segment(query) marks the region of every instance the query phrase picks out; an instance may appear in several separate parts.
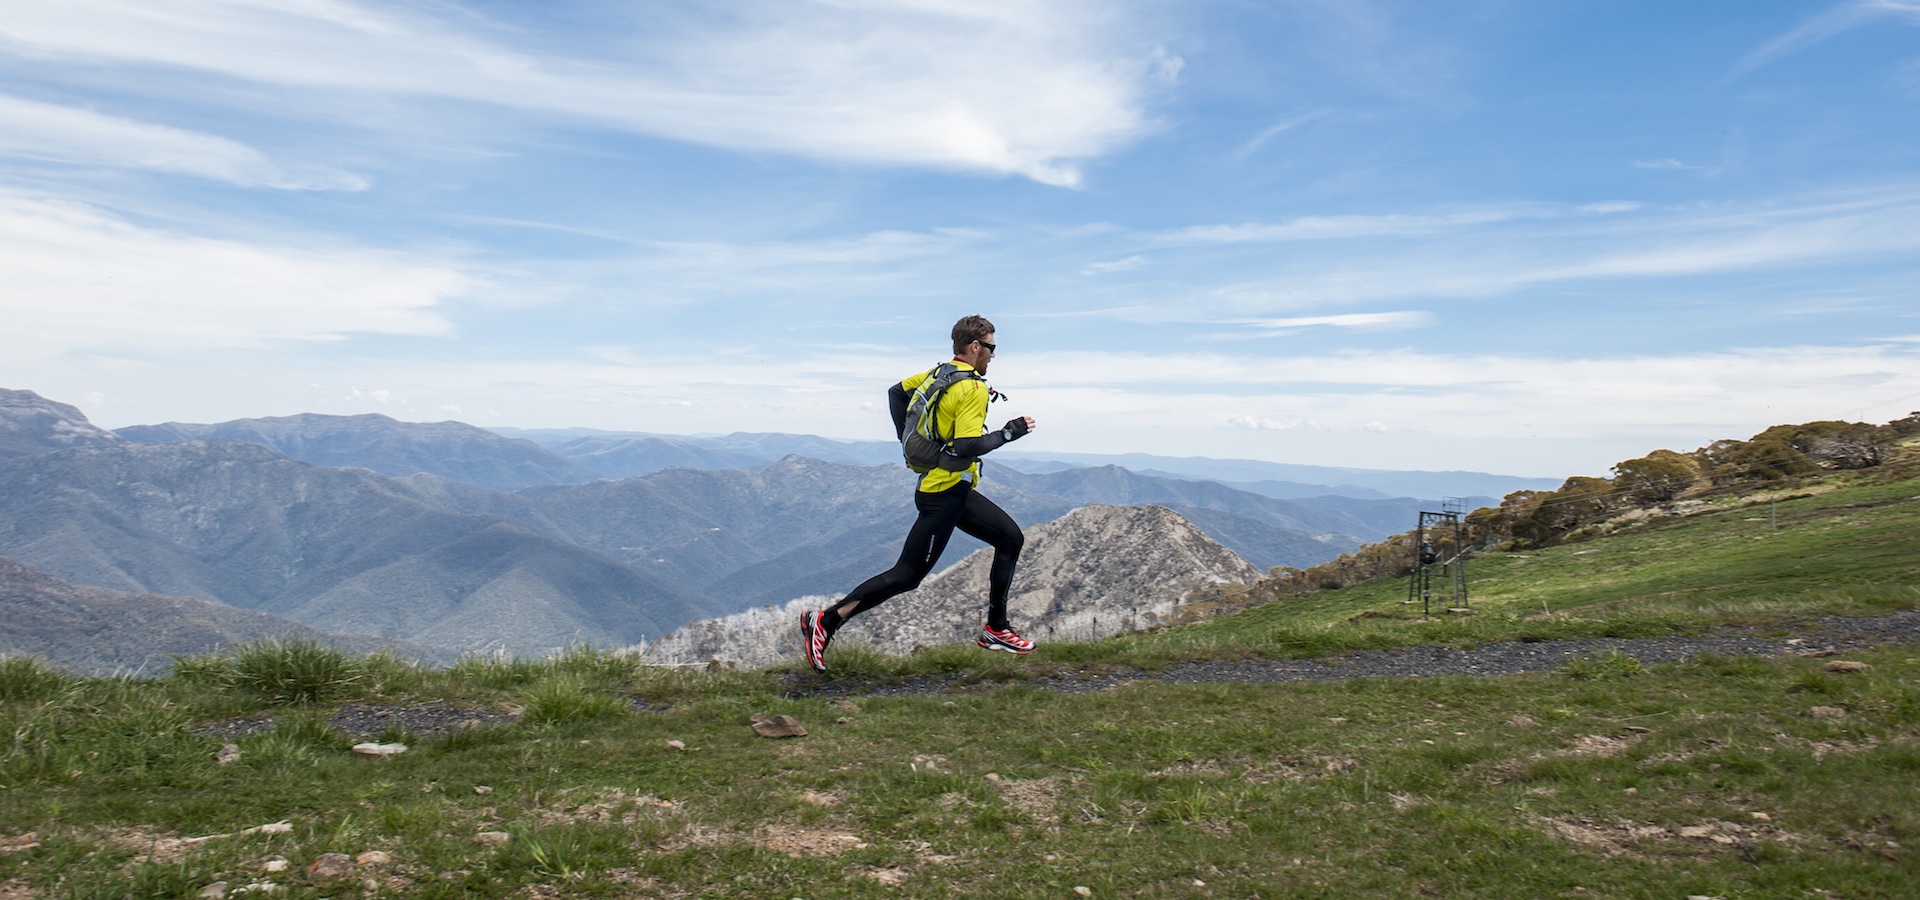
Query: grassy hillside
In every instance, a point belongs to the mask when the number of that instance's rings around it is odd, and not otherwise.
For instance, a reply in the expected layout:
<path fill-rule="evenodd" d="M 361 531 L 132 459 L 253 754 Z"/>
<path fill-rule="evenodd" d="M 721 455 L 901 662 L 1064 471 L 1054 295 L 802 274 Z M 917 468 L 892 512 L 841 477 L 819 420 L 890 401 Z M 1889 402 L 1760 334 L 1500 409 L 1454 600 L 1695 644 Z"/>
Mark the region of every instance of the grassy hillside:
<path fill-rule="evenodd" d="M 1920 607 L 1920 478 L 1866 485 L 1838 476 L 1827 482 L 1721 499 L 1693 515 L 1636 519 L 1603 539 L 1526 552 L 1479 554 L 1466 562 L 1470 614 L 1425 616 L 1423 604 L 1407 605 L 1407 578 L 1384 579 L 1274 603 L 1185 629 L 1145 636 L 1116 645 L 1136 662 L 1213 655 L 1291 656 L 1416 644 L 1655 634 L 1715 625 L 1777 622 L 1817 615 L 1873 615 Z"/>
<path fill-rule="evenodd" d="M 380 657 L 348 658 L 296 643 L 253 646 L 238 659 L 187 659 L 167 681 L 71 680 L 22 659 L 0 661 L 0 897 L 194 896 L 222 881 L 229 896 L 271 882 L 283 897 L 904 897 L 1911 897 L 1920 871 L 1920 646 L 1887 646 L 1834 656 L 1706 657 L 1662 666 L 1603 652 L 1548 674 L 1260 684 L 1155 682 L 1151 670 L 1182 661 L 1319 655 L 1380 648 L 1575 637 L 1689 634 L 1730 623 L 1791 635 L 1812 615 L 1881 616 L 1920 607 L 1920 479 L 1875 484 L 1833 480 L 1766 497 L 1725 498 L 1701 514 L 1632 523 L 1597 541 L 1470 561 L 1471 613 L 1422 618 L 1399 578 L 1309 595 L 1182 628 L 1095 643 L 1048 645 L 1028 659 L 946 647 L 903 660 L 842 653 L 830 681 L 799 673 L 645 669 L 590 651 L 549 662 L 471 659 L 445 672 L 422 672 Z M 1047 691 L 1030 675 L 1094 670 L 1133 679 L 1093 694 Z M 763 739 L 748 726 L 755 714 L 790 714 L 811 732 L 803 738 Z M 929 680 L 954 679 L 943 694 L 822 692 Z M 386 759 L 355 756 L 348 747 L 364 738 L 406 742 L 409 751 Z M 306 872 L 327 853 L 361 858 L 342 876 Z M 240 756 L 224 766 L 214 756 L 228 742 Z"/>

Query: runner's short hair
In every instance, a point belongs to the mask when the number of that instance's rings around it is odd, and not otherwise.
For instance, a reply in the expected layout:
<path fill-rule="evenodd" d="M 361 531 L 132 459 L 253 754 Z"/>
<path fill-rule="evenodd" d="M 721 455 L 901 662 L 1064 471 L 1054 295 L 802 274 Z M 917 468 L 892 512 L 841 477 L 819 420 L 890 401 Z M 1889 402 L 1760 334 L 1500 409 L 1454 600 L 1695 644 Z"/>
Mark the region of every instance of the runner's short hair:
<path fill-rule="evenodd" d="M 963 353 L 968 345 L 977 340 L 983 341 L 997 332 L 992 322 L 980 315 L 970 315 L 960 319 L 953 327 L 951 335 L 955 355 Z"/>

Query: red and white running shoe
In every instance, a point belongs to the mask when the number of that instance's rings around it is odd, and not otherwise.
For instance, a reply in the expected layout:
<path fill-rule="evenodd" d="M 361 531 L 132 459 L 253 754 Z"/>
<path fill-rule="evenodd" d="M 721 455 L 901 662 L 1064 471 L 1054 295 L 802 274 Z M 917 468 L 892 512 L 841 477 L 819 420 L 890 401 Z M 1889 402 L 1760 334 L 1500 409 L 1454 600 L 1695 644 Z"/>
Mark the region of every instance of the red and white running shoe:
<path fill-rule="evenodd" d="M 977 644 L 984 649 L 1004 651 L 1022 655 L 1030 653 L 1036 648 L 1034 643 L 1014 633 L 1011 629 L 1001 630 L 984 625 L 977 639 Z"/>
<path fill-rule="evenodd" d="M 816 672 L 825 673 L 824 653 L 830 636 L 823 622 L 824 610 L 816 610 L 802 613 L 800 628 L 803 644 L 803 652 L 808 663 Z"/>

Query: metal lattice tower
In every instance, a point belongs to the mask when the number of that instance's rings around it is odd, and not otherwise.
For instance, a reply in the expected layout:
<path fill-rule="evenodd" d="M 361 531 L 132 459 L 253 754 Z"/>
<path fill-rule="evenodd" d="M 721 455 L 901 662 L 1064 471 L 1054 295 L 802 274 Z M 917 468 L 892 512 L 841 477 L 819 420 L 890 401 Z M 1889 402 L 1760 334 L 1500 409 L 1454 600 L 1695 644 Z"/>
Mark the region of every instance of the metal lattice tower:
<path fill-rule="evenodd" d="M 1440 512 L 1420 511 L 1413 549 L 1415 556 L 1406 603 L 1422 602 L 1424 615 L 1431 615 L 1436 574 L 1445 593 L 1444 607 L 1448 612 L 1470 608 L 1465 571 L 1466 545 L 1463 519 L 1464 501 L 1457 498 L 1445 498 Z"/>

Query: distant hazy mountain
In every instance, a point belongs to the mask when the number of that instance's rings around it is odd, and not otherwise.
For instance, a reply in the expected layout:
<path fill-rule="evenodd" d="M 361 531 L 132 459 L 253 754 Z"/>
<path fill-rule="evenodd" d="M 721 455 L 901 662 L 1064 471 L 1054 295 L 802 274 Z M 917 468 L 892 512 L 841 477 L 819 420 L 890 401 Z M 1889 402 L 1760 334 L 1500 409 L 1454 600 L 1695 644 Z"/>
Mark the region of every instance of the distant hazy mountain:
<path fill-rule="evenodd" d="M 1088 506 L 1031 530 L 1008 604 L 1015 629 L 1037 641 L 1086 638 L 1148 628 L 1173 619 L 1181 602 L 1196 593 L 1257 581 L 1263 573 L 1212 540 L 1182 517 L 1163 507 Z M 864 646 L 899 655 L 920 647 L 970 643 L 984 620 L 991 550 L 980 550 L 952 568 L 929 577 L 921 586 L 853 620 L 835 639 L 834 647 Z M 815 597 L 690 625 L 650 644 L 646 657 L 672 663 L 720 659 L 757 667 L 798 657 L 798 615 L 802 609 L 816 608 L 832 599 Z"/>
<path fill-rule="evenodd" d="M 1562 479 L 1533 478 L 1464 471 L 1404 471 L 1315 466 L 1248 460 L 1158 456 L 1149 454 L 1107 454 L 1051 453 L 1035 448 L 1024 447 L 1005 453 L 1001 463 L 1028 471 L 1053 471 L 1061 468 L 1112 465 L 1139 472 L 1221 482 L 1248 491 L 1282 497 L 1310 496 L 1306 489 L 1316 486 L 1326 488 L 1317 493 L 1369 497 L 1414 497 L 1434 500 L 1451 497 L 1500 497 L 1521 489 L 1553 490 L 1561 485 Z"/>
<path fill-rule="evenodd" d="M 1190 508 L 1216 510 L 1244 516 L 1300 532 L 1352 536 L 1379 536 L 1371 524 L 1347 513 L 1259 495 L 1231 488 L 1216 482 L 1174 479 L 1144 475 L 1114 465 L 1089 468 L 1079 468 L 1041 475 L 1028 475 L 1003 469 L 995 470 L 997 479 L 1020 486 L 1023 490 L 1116 505 L 1162 505 L 1182 510 Z"/>
<path fill-rule="evenodd" d="M 818 594 L 839 594 L 893 562 L 914 512 L 910 499 L 914 476 L 900 465 L 893 442 L 844 442 L 803 435 L 749 433 L 691 438 L 580 432 L 524 432 L 570 454 L 571 461 L 532 442 L 454 423 L 412 424 L 377 416 L 300 416 L 200 425 L 170 424 L 102 432 L 76 409 L 21 391 L 0 392 L 0 551 L 73 583 L 128 592 L 192 597 L 282 616 L 314 627 L 463 649 L 500 648 L 531 656 L 575 642 L 622 644 L 665 633 L 681 623 Z M 1430 500 L 1325 495 L 1284 499 L 1193 474 L 1151 475 L 1114 465 L 1068 467 L 996 453 L 988 462 L 985 490 L 1030 531 L 1087 505 L 1164 506 L 1255 566 L 1309 566 L 1413 525 Z M 1141 456 L 1138 461 L 1212 467 L 1219 476 L 1312 475 L 1311 467 Z M 955 561 L 982 545 L 957 534 L 946 559 Z M 1372 492 L 1349 477 L 1364 470 L 1336 470 L 1353 492 Z M 608 480 L 639 466 L 646 474 Z"/>
<path fill-rule="evenodd" d="M 706 469 L 755 468 L 794 455 L 850 465 L 874 465 L 899 462 L 900 452 L 897 442 L 842 441 L 814 436 L 777 433 L 736 433 L 722 436 L 708 435 L 685 436 L 622 432 L 604 432 L 587 429 L 498 429 L 502 435 L 527 439 L 576 464 L 610 478 L 626 478 L 674 467 Z"/>
<path fill-rule="evenodd" d="M 527 492 L 518 504 L 486 501 L 488 511 L 509 515 L 706 598 L 714 614 L 790 599 L 801 594 L 849 589 L 855 582 L 891 564 L 915 513 L 910 499 L 915 477 L 902 466 L 856 467 L 795 456 L 752 470 L 670 469 L 631 479 Z M 1078 504 L 1058 497 L 1031 497 L 1010 489 L 994 491 L 994 498 L 1024 523 L 1054 519 Z M 957 559 L 980 544 L 969 539 L 956 543 L 949 559 Z"/>
<path fill-rule="evenodd" d="M 368 633 L 463 649 L 501 647 L 531 655 L 573 642 L 622 643 L 662 633 L 684 621 L 820 593 L 841 592 L 891 564 L 914 513 L 909 500 L 914 476 L 899 465 L 852 466 L 794 457 L 754 470 L 671 469 L 628 480 L 545 486 L 516 495 L 487 491 L 424 475 L 392 480 L 364 469 L 318 467 L 291 460 L 256 442 L 196 441 L 144 444 L 111 440 L 90 450 L 53 452 L 0 465 L 0 550 L 77 583 L 128 591 L 197 597 L 286 616 L 320 629 Z M 1165 502 L 1186 509 L 1260 564 L 1309 565 L 1359 545 L 1364 526 L 1332 514 L 1207 484 L 1138 477 L 1121 470 L 1034 477 L 993 466 L 987 483 L 995 498 L 1028 527 L 1047 522 L 1089 502 Z M 948 550 L 952 561 L 981 546 L 963 535 Z"/>
<path fill-rule="evenodd" d="M 1303 465 L 1247 460 L 1129 454 L 1059 453 L 1026 442 L 993 454 L 995 464 L 1031 474 L 1050 474 L 1069 469 L 1119 466 L 1143 475 L 1220 482 L 1240 490 L 1281 499 L 1336 495 L 1366 499 L 1425 498 L 1434 505 L 1442 498 L 1498 498 L 1521 489 L 1551 490 L 1560 487 L 1561 480 L 1469 472 L 1398 471 Z M 738 433 L 722 436 L 675 436 L 629 432 L 602 432 L 583 429 L 530 430 L 499 428 L 501 434 L 527 439 L 611 478 L 631 477 L 671 466 L 702 468 L 754 467 L 795 455 L 855 465 L 898 464 L 900 448 L 893 441 L 840 441 L 812 436 L 771 433 Z"/>
<path fill-rule="evenodd" d="M 0 459 L 31 455 L 76 447 L 118 443 L 122 439 L 110 432 L 96 427 L 74 406 L 45 399 L 32 391 L 0 389 Z"/>
<path fill-rule="evenodd" d="M 620 479 L 671 468 L 719 469 L 756 468 L 768 462 L 756 454 L 745 454 L 717 449 L 679 438 L 587 436 L 550 448 L 553 453 L 573 464 L 607 478 Z"/>
<path fill-rule="evenodd" d="M 62 669 L 83 675 L 132 674 L 153 677 L 166 675 L 174 657 L 212 653 L 259 639 L 295 634 L 319 640 L 351 653 L 368 653 L 380 648 L 428 665 L 451 664 L 454 654 L 404 642 L 385 641 L 365 636 L 325 634 L 285 618 L 191 598 L 126 593 L 71 584 L 13 560 L 0 557 L 0 653 L 30 655 Z"/>
<path fill-rule="evenodd" d="M 580 429 L 481 429 L 458 422 L 405 423 L 380 415 L 334 416 L 308 414 L 290 417 L 246 419 L 208 425 L 172 423 L 118 429 L 118 435 L 132 441 L 237 440 L 267 445 L 291 457 L 320 465 L 363 468 L 400 477 L 423 473 L 490 490 L 509 491 L 542 485 L 586 483 L 597 478 L 622 479 L 673 468 L 713 470 L 757 468 L 793 455 L 854 466 L 898 465 L 899 446 L 891 441 L 849 441 L 782 433 L 679 436 Z M 1221 483 L 1240 491 L 1282 500 L 1337 495 L 1362 499 L 1423 498 L 1432 507 L 1442 498 L 1470 498 L 1487 502 L 1519 489 L 1557 489 L 1560 481 L 1470 472 L 1387 471 L 1196 457 L 1179 458 L 1140 454 L 1060 454 L 1022 445 L 994 454 L 993 463 L 1009 470 L 1042 476 L 1074 469 L 1124 468 L 1142 476 Z M 27 392 L 11 392 L 72 414 L 61 421 L 86 423 L 74 408 L 49 403 Z M 34 442 L 35 451 L 55 448 L 44 439 Z"/>
<path fill-rule="evenodd" d="M 363 468 L 391 476 L 427 474 L 486 489 L 508 491 L 535 485 L 590 482 L 601 474 L 559 457 L 530 441 L 518 440 L 458 422 L 406 423 L 381 415 L 336 416 L 307 414 L 285 417 L 245 419 L 213 424 L 170 423 L 122 428 L 116 433 L 131 442 L 150 443 L 207 440 L 243 441 L 268 446 L 289 457 L 323 466 Z"/>
<path fill-rule="evenodd" d="M 669 582 L 716 614 L 787 600 L 805 594 L 842 592 L 893 563 L 915 514 L 910 499 L 915 477 L 901 465 L 849 466 L 796 456 L 753 470 L 672 469 L 620 481 L 547 488 L 513 497 L 443 494 L 439 500 L 465 513 L 509 516 Z M 1232 490 L 1215 484 L 1144 477 L 1118 469 L 1082 470 L 1035 477 L 992 466 L 983 489 L 1025 527 L 1042 524 L 1088 504 L 1165 505 L 1200 524 L 1214 538 L 1260 567 L 1315 565 L 1387 533 L 1352 514 Z M 954 561 L 983 545 L 958 534 L 945 559 Z M 1418 522 L 1410 512 L 1401 531 Z"/>
<path fill-rule="evenodd" d="M 364 633 L 461 649 L 503 649 L 532 655 L 573 643 L 624 644 L 664 632 L 704 612 L 677 590 L 603 556 L 504 518 L 461 514 L 439 506 L 405 484 L 364 470 L 327 468 L 294 461 L 262 446 L 234 441 L 107 445 L 0 461 L 0 552 L 72 582 L 126 591 L 187 596 L 280 615 L 324 630 Z"/>

